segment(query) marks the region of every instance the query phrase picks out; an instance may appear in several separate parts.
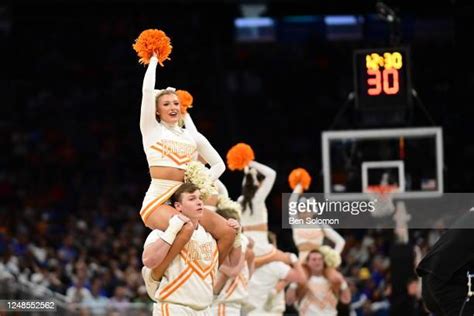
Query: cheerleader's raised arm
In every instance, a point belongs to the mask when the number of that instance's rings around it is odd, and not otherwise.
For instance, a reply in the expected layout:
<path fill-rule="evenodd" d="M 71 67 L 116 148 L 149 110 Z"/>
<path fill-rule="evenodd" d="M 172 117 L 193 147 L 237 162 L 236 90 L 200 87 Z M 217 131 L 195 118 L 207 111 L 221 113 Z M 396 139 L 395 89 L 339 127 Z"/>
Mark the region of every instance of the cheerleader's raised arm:
<path fill-rule="evenodd" d="M 334 243 L 334 250 L 341 254 L 345 246 L 345 240 L 339 233 L 329 226 L 324 225 L 323 228 L 324 236 L 326 237 Z"/>
<path fill-rule="evenodd" d="M 259 267 L 274 261 L 280 261 L 291 265 L 291 257 L 289 253 L 285 253 L 271 245 L 268 240 L 268 211 L 265 201 L 272 189 L 276 178 L 276 171 L 269 167 L 253 160 L 249 162 L 248 167 L 245 173 L 243 184 L 242 193 L 238 200 L 242 207 L 241 223 L 247 236 L 255 241 L 254 251 L 255 255 L 255 266 Z"/>
<path fill-rule="evenodd" d="M 143 137 L 155 127 L 159 124 L 156 118 L 156 109 L 155 90 L 154 92 L 156 77 L 156 69 L 158 62 L 156 55 L 154 54 L 151 58 L 144 77 L 142 89 L 142 97 L 140 117 L 140 129 Z"/>
<path fill-rule="evenodd" d="M 254 168 L 266 178 L 261 182 L 260 186 L 255 193 L 254 200 L 265 200 L 271 191 L 273 187 L 277 174 L 275 170 L 267 166 L 252 160 L 249 164 L 249 167 Z"/>
<path fill-rule="evenodd" d="M 303 193 L 303 189 L 301 185 L 302 184 L 297 184 L 290 196 L 289 199 L 289 203 L 297 203 L 300 195 L 301 194 Z"/>

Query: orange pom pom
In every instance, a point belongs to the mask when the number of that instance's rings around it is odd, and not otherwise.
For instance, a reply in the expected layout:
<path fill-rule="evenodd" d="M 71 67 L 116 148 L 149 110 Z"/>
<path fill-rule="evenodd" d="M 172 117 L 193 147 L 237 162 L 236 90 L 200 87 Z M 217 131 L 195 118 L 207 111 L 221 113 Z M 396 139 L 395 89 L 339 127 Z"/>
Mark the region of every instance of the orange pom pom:
<path fill-rule="evenodd" d="M 158 60 L 160 65 L 163 66 L 163 62 L 168 59 L 172 49 L 172 47 L 170 44 L 170 39 L 163 31 L 156 29 L 147 29 L 140 34 L 133 45 L 133 49 L 137 52 L 138 57 L 140 57 L 139 62 L 145 64 L 149 64 L 151 58 L 154 52 L 156 53 Z"/>
<path fill-rule="evenodd" d="M 301 168 L 295 168 L 290 174 L 288 179 L 291 189 L 295 188 L 297 184 L 301 184 L 304 190 L 308 189 L 311 183 L 311 177 L 307 171 L 305 169 Z"/>
<path fill-rule="evenodd" d="M 230 170 L 242 170 L 255 158 L 253 149 L 248 145 L 244 143 L 238 143 L 231 148 L 228 152 L 226 157 L 227 159 L 227 164 Z"/>
<path fill-rule="evenodd" d="M 187 109 L 193 107 L 193 98 L 191 94 L 188 91 L 184 90 L 177 90 L 176 93 L 180 101 L 180 111 L 183 115 L 187 113 Z"/>

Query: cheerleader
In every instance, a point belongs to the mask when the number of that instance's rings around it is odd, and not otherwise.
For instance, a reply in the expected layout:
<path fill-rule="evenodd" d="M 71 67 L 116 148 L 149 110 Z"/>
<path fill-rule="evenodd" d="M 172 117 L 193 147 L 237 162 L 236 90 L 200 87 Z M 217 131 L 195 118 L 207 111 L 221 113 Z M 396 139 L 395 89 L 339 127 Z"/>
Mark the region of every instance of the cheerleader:
<path fill-rule="evenodd" d="M 220 268 L 216 280 L 214 287 L 216 298 L 213 304 L 213 315 L 225 316 L 240 316 L 242 310 L 248 311 L 254 307 L 247 304 L 248 294 L 248 282 L 252 275 L 254 268 L 253 242 L 244 235 L 241 235 L 242 240 L 241 244 L 242 250 L 242 255 L 238 264 L 233 266 L 226 260 Z M 227 219 L 232 218 L 238 221 L 240 220 L 239 212 L 231 207 L 227 207 L 224 205 L 217 209 L 217 213 Z"/>
<path fill-rule="evenodd" d="M 281 261 L 287 264 L 291 264 L 290 255 L 279 250 L 268 241 L 268 211 L 265 202 L 274 184 L 276 177 L 276 171 L 269 167 L 253 160 L 249 162 L 248 167 L 245 168 L 244 173 L 245 173 L 242 185 L 242 194 L 237 200 L 242 206 L 241 224 L 245 235 L 255 241 L 254 251 L 255 255 L 255 266 L 256 268 L 273 261 Z"/>
<path fill-rule="evenodd" d="M 162 264 L 163 270 L 174 259 L 191 237 L 193 229 L 191 224 L 185 223 L 177 216 L 178 212 L 171 206 L 166 203 L 173 194 L 184 181 L 185 171 L 189 163 L 198 159 L 198 155 L 204 159 L 210 166 L 208 174 L 213 182 L 225 171 L 225 165 L 222 159 L 206 138 L 198 132 L 193 133 L 179 126 L 181 116 L 180 101 L 174 88 L 167 88 L 163 90 L 155 90 L 156 69 L 158 62 L 158 57 L 155 51 L 149 60 L 148 67 L 144 76 L 140 117 L 140 128 L 142 136 L 142 141 L 148 164 L 151 178 L 151 182 L 140 211 L 140 215 L 145 225 L 151 229 L 158 229 L 164 232 L 162 239 L 172 246 Z M 231 249 L 236 234 L 226 223 L 225 219 L 215 213 L 205 210 L 201 222 L 202 226 L 217 240 L 220 256 L 219 261 L 223 261 Z M 157 267 L 147 265 L 147 258 L 143 258 L 143 264 L 152 270 Z M 162 275 L 163 271 L 154 271 L 156 276 Z"/>
<path fill-rule="evenodd" d="M 308 253 L 317 250 L 322 253 L 328 262 L 325 264 L 324 275 L 331 283 L 338 284 L 343 280 L 343 276 L 337 269 L 341 262 L 341 254 L 344 248 L 345 244 L 344 238 L 328 225 L 308 228 L 299 228 L 293 227 L 293 239 L 299 253 L 299 258 L 301 262 L 306 262 Z M 290 203 L 296 203 L 305 189 L 309 188 L 311 182 L 311 178 L 306 170 L 298 167 L 291 172 L 288 179 L 293 191 L 290 197 Z M 333 248 L 324 244 L 325 238 L 329 239 L 334 244 Z M 281 286 L 277 290 L 281 290 Z"/>
<path fill-rule="evenodd" d="M 289 305 L 294 304 L 297 306 L 300 316 L 312 315 L 329 316 L 337 316 L 337 305 L 339 300 L 343 304 L 349 304 L 351 299 L 351 294 L 347 283 L 341 274 L 336 281 L 332 281 L 325 276 L 324 271 L 327 267 L 326 259 L 324 254 L 317 250 L 310 250 L 305 259 L 305 265 L 307 272 L 306 283 L 303 285 L 297 285 L 287 290 L 287 302 Z"/>
<path fill-rule="evenodd" d="M 308 228 L 297 228 L 293 227 L 293 239 L 299 253 L 300 260 L 304 262 L 307 255 L 311 250 L 319 249 L 324 243 L 324 239 L 326 238 L 334 244 L 334 250 L 341 255 L 345 245 L 345 241 L 343 237 L 328 225 Z M 290 202 L 297 202 L 300 196 L 303 192 L 303 187 L 301 183 L 298 183 L 294 189 L 290 197 Z"/>

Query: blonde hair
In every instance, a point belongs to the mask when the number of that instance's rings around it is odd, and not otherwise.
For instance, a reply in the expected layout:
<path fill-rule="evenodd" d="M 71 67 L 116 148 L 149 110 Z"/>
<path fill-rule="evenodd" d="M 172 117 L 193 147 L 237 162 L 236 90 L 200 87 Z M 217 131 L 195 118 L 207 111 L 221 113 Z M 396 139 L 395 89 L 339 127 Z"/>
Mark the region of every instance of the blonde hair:
<path fill-rule="evenodd" d="M 240 222 L 240 218 L 239 214 L 236 210 L 228 208 L 224 208 L 222 209 L 218 209 L 217 208 L 216 213 L 227 219 L 231 218 L 236 220 Z"/>
<path fill-rule="evenodd" d="M 156 93 L 155 100 L 156 104 L 158 104 L 159 98 L 164 95 L 172 95 L 170 94 L 178 96 L 176 92 L 171 90 L 164 89 L 162 90 L 157 94 Z M 178 100 L 179 102 L 179 97 Z"/>

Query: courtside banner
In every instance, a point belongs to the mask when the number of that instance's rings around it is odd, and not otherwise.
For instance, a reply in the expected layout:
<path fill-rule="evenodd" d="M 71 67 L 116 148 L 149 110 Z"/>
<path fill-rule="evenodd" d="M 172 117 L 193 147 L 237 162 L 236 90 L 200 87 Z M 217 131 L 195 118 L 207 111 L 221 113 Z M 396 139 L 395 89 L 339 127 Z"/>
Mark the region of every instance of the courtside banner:
<path fill-rule="evenodd" d="M 286 229 L 293 228 L 320 228 L 326 225 L 334 228 L 349 229 L 392 229 L 396 228 L 403 229 L 443 229 L 447 228 L 464 229 L 474 229 L 474 193 L 446 193 L 439 197 L 416 199 L 402 199 L 395 196 L 377 196 L 368 194 L 357 200 L 338 200 L 333 198 L 329 199 L 322 193 L 305 193 L 297 196 L 290 193 L 282 193 L 282 227 Z"/>

